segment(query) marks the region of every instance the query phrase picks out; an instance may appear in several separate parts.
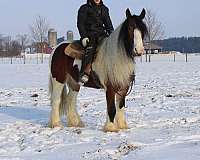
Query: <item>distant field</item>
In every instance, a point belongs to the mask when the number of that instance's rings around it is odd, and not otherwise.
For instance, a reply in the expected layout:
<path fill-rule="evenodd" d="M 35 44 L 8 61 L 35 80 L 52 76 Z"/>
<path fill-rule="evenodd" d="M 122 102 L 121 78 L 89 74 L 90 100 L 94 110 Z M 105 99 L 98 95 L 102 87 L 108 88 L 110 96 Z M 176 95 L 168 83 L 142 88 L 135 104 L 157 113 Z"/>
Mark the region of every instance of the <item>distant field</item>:
<path fill-rule="evenodd" d="M 25 59 L 23 56 L 19 57 L 10 57 L 8 58 L 4 57 L 0 57 L 0 64 L 25 64 L 35 64 L 48 63 L 48 60 L 50 55 L 48 54 L 44 54 L 38 53 L 40 54 L 27 54 L 25 57 Z M 136 58 L 136 61 L 139 62 L 146 62 L 146 58 L 149 63 L 149 59 L 152 62 L 160 61 L 165 62 L 174 62 L 175 59 L 175 62 L 185 62 L 186 60 L 186 55 L 182 54 L 161 54 L 152 54 L 150 55 L 144 55 L 141 57 Z M 188 54 L 187 61 L 190 62 L 195 62 L 200 60 L 200 54 Z M 43 62 L 42 60 L 43 58 Z"/>

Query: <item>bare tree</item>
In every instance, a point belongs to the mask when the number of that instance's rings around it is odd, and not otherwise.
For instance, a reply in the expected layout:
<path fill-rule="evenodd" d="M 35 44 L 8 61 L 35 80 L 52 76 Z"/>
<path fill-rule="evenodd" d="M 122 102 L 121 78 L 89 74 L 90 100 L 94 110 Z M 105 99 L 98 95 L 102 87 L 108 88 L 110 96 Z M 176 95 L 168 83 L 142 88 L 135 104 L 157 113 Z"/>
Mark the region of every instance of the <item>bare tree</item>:
<path fill-rule="evenodd" d="M 147 13 L 145 17 L 145 22 L 147 26 L 148 32 L 148 34 L 147 41 L 151 43 L 154 40 L 158 40 L 164 38 L 164 29 L 162 24 L 157 18 L 156 14 L 149 9 L 147 9 Z"/>
<path fill-rule="evenodd" d="M 43 59 L 44 47 L 44 43 L 47 39 L 47 35 L 49 27 L 48 23 L 47 22 L 46 18 L 42 17 L 43 16 L 40 16 L 36 17 L 36 18 L 34 22 L 30 28 L 32 37 L 37 47 L 37 50 L 42 53 L 41 62 L 42 63 L 43 63 Z"/>
<path fill-rule="evenodd" d="M 43 42 L 45 42 L 47 39 L 47 35 L 49 27 L 48 23 L 45 17 L 40 16 L 36 17 L 36 18 L 34 22 L 30 27 L 32 37 L 34 41 L 35 42 L 40 44 L 40 47 L 42 53 L 43 51 L 43 44 L 42 46 Z"/>
<path fill-rule="evenodd" d="M 4 50 L 5 52 L 9 52 L 9 51 L 11 47 L 11 38 L 12 37 L 8 36 L 4 38 Z"/>
<path fill-rule="evenodd" d="M 25 50 L 26 45 L 29 43 L 29 38 L 27 34 L 21 34 L 17 35 L 17 38 L 21 46 L 21 49 L 23 53 Z"/>
<path fill-rule="evenodd" d="M 8 51 L 8 56 L 16 56 L 20 55 L 21 51 L 21 47 L 18 41 L 14 40 L 10 42 L 9 53 Z"/>

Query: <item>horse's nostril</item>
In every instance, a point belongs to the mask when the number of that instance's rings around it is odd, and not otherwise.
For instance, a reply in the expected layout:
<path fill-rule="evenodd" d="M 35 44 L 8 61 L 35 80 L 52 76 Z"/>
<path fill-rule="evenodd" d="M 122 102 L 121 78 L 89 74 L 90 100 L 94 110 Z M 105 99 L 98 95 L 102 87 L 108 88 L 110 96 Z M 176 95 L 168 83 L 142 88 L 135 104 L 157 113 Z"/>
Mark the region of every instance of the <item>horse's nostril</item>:
<path fill-rule="evenodd" d="M 134 52 L 137 53 L 137 48 L 134 48 Z"/>

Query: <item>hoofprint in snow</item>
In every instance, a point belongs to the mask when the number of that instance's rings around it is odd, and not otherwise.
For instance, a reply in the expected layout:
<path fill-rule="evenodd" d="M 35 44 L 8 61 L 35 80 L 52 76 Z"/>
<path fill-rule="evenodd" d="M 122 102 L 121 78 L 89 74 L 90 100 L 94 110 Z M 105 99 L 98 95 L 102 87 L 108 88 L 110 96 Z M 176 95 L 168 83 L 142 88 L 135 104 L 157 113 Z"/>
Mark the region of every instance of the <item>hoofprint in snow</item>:
<path fill-rule="evenodd" d="M 75 128 L 51 129 L 47 127 L 49 117 L 50 107 L 47 88 L 48 86 L 48 63 L 38 65 L 36 64 L 0 64 L 0 72 L 1 76 L 0 81 L 0 160 L 40 160 L 52 160 L 56 159 L 60 160 L 83 159 L 96 160 L 119 159 L 127 160 L 131 159 L 144 160 L 196 160 L 200 158 L 200 56 L 190 56 L 188 64 L 184 62 L 184 56 L 177 56 L 177 62 L 173 63 L 173 56 L 157 56 L 153 55 L 151 63 L 141 62 L 139 58 L 136 63 L 137 68 L 136 75 L 136 82 L 133 90 L 126 100 L 127 104 L 127 119 L 130 129 L 116 133 L 104 133 L 102 130 L 106 116 L 106 108 L 105 95 L 103 90 L 98 90 L 82 88 L 78 100 L 78 110 L 87 127 L 83 128 Z M 65 122 L 65 117 L 62 121 Z"/>

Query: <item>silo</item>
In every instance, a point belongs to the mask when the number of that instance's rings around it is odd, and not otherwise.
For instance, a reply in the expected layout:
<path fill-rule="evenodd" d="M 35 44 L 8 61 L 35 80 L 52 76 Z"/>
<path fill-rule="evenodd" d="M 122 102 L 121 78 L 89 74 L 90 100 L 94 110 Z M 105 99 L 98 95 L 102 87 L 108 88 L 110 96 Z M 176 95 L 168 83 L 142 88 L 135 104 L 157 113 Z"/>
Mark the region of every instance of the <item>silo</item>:
<path fill-rule="evenodd" d="M 67 40 L 68 42 L 72 42 L 73 40 L 73 31 L 67 31 Z"/>
<path fill-rule="evenodd" d="M 57 32 L 53 29 L 49 29 L 48 34 L 48 42 L 50 47 L 55 47 L 57 44 Z"/>

